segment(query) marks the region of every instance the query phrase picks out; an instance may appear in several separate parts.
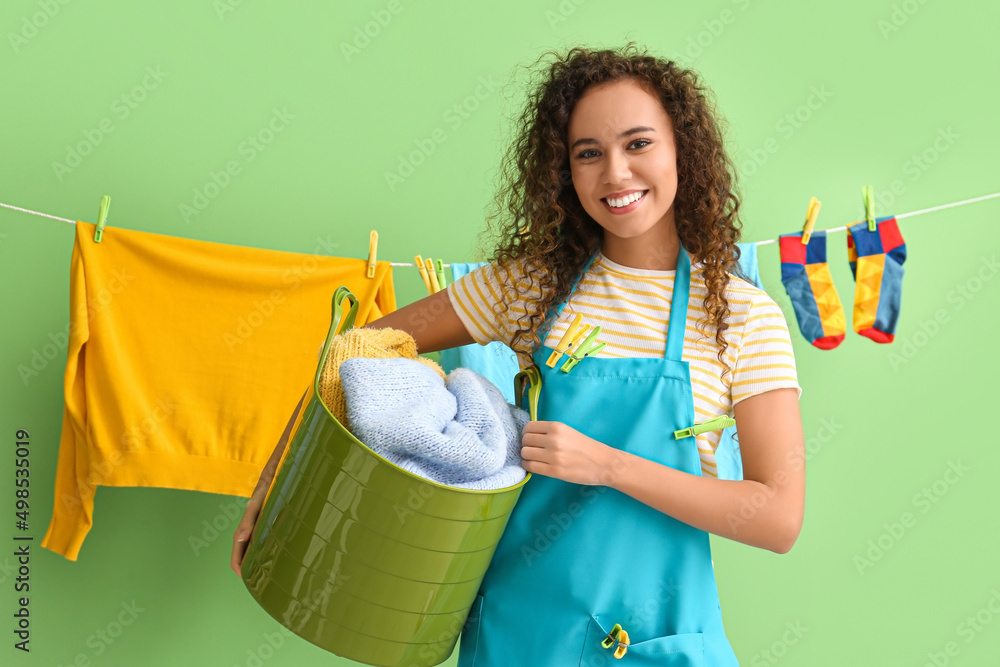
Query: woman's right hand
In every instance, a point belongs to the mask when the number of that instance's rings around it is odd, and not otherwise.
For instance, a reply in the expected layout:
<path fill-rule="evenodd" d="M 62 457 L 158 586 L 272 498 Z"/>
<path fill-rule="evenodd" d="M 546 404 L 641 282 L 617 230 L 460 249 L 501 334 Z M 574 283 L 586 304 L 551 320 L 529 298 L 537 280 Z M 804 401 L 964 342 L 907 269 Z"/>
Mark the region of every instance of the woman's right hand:
<path fill-rule="evenodd" d="M 293 412 L 272 454 L 261 473 L 259 480 L 248 502 L 243 516 L 234 533 L 231 560 L 231 567 L 236 574 L 242 578 L 241 565 L 265 498 L 276 473 L 279 462 L 289 440 L 293 425 L 303 404 L 306 394 L 304 394 Z"/>
<path fill-rule="evenodd" d="M 270 484 L 270 479 L 263 485 L 264 479 L 263 473 L 261 479 L 248 502 L 243 516 L 234 533 L 231 560 L 231 568 L 242 578 L 241 565 L 263 504 L 264 497 Z M 259 493 L 262 489 L 264 493 Z"/>

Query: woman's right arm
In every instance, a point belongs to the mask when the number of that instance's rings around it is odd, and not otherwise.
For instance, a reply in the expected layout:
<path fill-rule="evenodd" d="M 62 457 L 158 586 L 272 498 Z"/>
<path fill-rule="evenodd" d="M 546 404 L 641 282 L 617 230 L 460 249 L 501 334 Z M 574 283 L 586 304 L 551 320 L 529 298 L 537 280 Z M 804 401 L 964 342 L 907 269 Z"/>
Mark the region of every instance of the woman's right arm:
<path fill-rule="evenodd" d="M 466 329 L 451 303 L 445 288 L 433 294 L 390 313 L 367 324 L 363 328 L 391 328 L 408 332 L 414 339 L 419 353 L 433 352 L 474 343 L 476 342 Z"/>
<path fill-rule="evenodd" d="M 464 327 L 443 289 L 434 294 L 419 300 L 369 323 L 361 328 L 391 328 L 404 331 L 413 336 L 419 352 L 433 352 L 476 342 Z M 234 533 L 230 567 L 241 577 L 241 566 L 248 542 L 281 457 L 291 435 L 291 430 L 304 400 L 304 394 L 292 414 L 270 458 L 264 468 L 246 507 L 244 515 Z"/>

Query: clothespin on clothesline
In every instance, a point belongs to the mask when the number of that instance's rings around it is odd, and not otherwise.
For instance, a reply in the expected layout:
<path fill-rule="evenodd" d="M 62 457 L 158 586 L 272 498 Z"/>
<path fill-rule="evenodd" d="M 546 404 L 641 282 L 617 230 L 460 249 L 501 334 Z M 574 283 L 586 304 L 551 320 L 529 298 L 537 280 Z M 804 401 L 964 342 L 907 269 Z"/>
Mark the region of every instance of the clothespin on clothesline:
<path fill-rule="evenodd" d="M 804 246 L 808 244 L 818 216 L 821 204 L 816 197 L 811 197 L 803 230 L 801 242 Z"/>
<path fill-rule="evenodd" d="M 423 259 L 420 254 L 414 257 L 416 265 L 420 272 L 421 277 L 429 294 L 433 294 L 442 290 L 446 287 L 445 275 L 443 268 L 443 261 L 439 259 L 436 264 L 431 258 Z"/>
<path fill-rule="evenodd" d="M 366 274 L 367 278 L 374 278 L 375 276 L 378 234 L 376 230 L 372 230 L 370 233 L 370 238 L 369 251 L 367 263 L 367 270 Z"/>
<path fill-rule="evenodd" d="M 97 220 L 97 225 L 95 231 L 94 240 L 97 244 L 101 242 L 106 221 L 110 205 L 110 197 L 107 195 L 103 195 L 99 207 L 99 212 Z"/>
<path fill-rule="evenodd" d="M 874 202 L 873 185 L 867 185 L 862 187 L 863 202 L 864 200 L 865 215 L 868 225 L 868 229 L 871 233 L 877 230 L 877 225 L 874 212 Z"/>

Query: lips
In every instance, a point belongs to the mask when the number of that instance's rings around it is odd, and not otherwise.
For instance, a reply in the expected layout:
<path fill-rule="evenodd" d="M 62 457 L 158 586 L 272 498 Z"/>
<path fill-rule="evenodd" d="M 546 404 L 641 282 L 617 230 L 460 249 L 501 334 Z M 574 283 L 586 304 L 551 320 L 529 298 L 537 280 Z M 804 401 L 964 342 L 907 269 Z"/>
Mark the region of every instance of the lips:
<path fill-rule="evenodd" d="M 606 200 L 609 198 L 602 198 L 601 200 L 605 207 L 611 212 L 615 214 L 622 214 L 630 212 L 634 210 L 640 206 L 648 193 L 648 190 L 633 190 L 629 192 L 626 192 L 624 196 L 634 193 L 642 193 L 642 195 L 637 199 L 624 206 L 618 207 L 613 206 Z M 620 199 L 621 196 L 617 197 L 608 197 L 612 199 Z"/>

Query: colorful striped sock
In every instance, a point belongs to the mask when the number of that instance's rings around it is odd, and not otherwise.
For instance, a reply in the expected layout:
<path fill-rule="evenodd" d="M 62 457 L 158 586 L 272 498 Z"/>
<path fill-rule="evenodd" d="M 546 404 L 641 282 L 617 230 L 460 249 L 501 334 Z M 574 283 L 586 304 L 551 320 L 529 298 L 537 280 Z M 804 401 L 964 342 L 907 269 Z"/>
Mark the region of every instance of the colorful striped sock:
<path fill-rule="evenodd" d="M 873 232 L 868 230 L 867 222 L 861 222 L 849 227 L 848 252 L 850 266 L 856 282 L 853 325 L 856 332 L 879 343 L 891 343 L 894 339 L 894 334 L 900 310 L 902 279 L 905 271 L 902 266 L 906 257 L 906 247 L 894 216 L 876 219 L 877 229 Z"/>
<path fill-rule="evenodd" d="M 846 329 L 846 322 L 843 308 L 831 276 L 826 254 L 826 232 L 813 232 L 807 245 L 801 243 L 802 233 L 783 235 L 779 238 L 782 275 L 781 280 L 791 300 L 802 335 L 813 345 L 820 349 L 834 349 L 844 340 Z"/>

